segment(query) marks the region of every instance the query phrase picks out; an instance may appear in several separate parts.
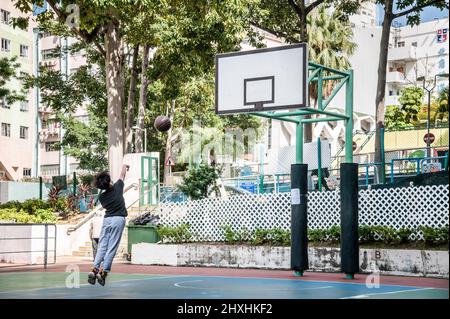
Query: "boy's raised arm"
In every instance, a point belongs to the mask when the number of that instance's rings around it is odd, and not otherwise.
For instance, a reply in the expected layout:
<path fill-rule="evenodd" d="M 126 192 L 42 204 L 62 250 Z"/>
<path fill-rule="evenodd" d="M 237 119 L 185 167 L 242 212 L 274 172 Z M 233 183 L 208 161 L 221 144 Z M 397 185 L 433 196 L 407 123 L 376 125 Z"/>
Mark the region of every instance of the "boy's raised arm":
<path fill-rule="evenodd" d="M 129 165 L 124 164 L 122 167 L 122 168 L 119 179 L 124 180 L 126 175 L 127 170 L 128 172 L 129 166 Z"/>

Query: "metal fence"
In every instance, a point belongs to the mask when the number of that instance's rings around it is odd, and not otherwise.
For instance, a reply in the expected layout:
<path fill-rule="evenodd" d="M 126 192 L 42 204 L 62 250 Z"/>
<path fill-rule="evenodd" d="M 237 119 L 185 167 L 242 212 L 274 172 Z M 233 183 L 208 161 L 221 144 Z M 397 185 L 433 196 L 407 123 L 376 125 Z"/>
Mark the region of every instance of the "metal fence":
<path fill-rule="evenodd" d="M 16 264 L 37 265 L 43 265 L 45 269 L 49 263 L 56 263 L 56 251 L 57 229 L 55 224 L 32 224 L 10 223 L 0 223 L 0 262 L 3 267 Z"/>

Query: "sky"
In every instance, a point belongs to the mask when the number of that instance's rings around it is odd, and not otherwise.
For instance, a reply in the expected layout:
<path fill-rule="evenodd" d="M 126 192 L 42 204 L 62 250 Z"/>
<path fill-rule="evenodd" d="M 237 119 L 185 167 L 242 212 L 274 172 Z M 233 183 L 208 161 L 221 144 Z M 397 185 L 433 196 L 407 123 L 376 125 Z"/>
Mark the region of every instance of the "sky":
<path fill-rule="evenodd" d="M 441 18 L 448 17 L 449 15 L 449 10 L 447 9 L 442 11 L 436 8 L 430 7 L 423 9 L 421 16 L 422 20 L 420 21 L 425 22 L 430 21 L 436 18 Z M 378 4 L 377 13 L 378 24 L 381 25 L 383 17 L 383 8 L 380 4 L 379 6 Z M 401 18 L 394 20 L 397 21 L 403 25 L 407 24 L 406 23 L 406 17 Z"/>

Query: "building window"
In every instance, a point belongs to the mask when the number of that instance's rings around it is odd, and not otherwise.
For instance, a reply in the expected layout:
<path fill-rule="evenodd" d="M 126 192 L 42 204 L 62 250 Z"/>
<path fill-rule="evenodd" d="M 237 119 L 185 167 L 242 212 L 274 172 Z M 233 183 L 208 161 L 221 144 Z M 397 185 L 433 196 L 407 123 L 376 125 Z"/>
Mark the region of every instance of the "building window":
<path fill-rule="evenodd" d="M 7 38 L 2 38 L 1 41 L 1 51 L 8 52 L 10 52 L 10 40 L 6 39 Z"/>
<path fill-rule="evenodd" d="M 26 45 L 20 45 L 20 56 L 23 57 L 28 57 L 28 46 Z"/>
<path fill-rule="evenodd" d="M 6 109 L 10 109 L 10 105 L 9 105 L 6 97 L 3 97 L 0 101 L 0 103 L 1 107 Z"/>
<path fill-rule="evenodd" d="M 397 47 L 401 48 L 399 47 L 405 47 L 405 41 L 400 41 L 397 43 Z"/>
<path fill-rule="evenodd" d="M 28 139 L 28 127 L 20 126 L 20 138 L 23 139 Z"/>
<path fill-rule="evenodd" d="M 24 112 L 28 112 L 29 110 L 29 102 L 27 101 L 21 101 L 20 104 L 20 111 Z"/>
<path fill-rule="evenodd" d="M 0 21 L 5 24 L 9 24 L 10 20 L 10 12 L 2 9 L 0 11 Z"/>
<path fill-rule="evenodd" d="M 56 151 L 57 150 L 56 147 L 56 143 L 58 142 L 46 142 L 45 144 L 45 148 L 46 152 Z"/>
<path fill-rule="evenodd" d="M 11 125 L 7 123 L 2 123 L 1 126 L 1 135 L 6 137 L 10 137 Z"/>
<path fill-rule="evenodd" d="M 42 50 L 41 52 L 41 56 L 42 60 L 47 60 L 56 58 L 56 52 L 58 52 L 54 49 L 48 49 L 46 50 Z"/>
<path fill-rule="evenodd" d="M 23 168 L 23 176 L 26 177 L 31 177 L 31 169 L 29 168 Z"/>
<path fill-rule="evenodd" d="M 413 47 L 417 47 L 417 42 L 412 42 L 411 45 Z"/>
<path fill-rule="evenodd" d="M 395 93 L 391 90 L 389 90 L 389 96 L 393 96 L 394 94 Z"/>

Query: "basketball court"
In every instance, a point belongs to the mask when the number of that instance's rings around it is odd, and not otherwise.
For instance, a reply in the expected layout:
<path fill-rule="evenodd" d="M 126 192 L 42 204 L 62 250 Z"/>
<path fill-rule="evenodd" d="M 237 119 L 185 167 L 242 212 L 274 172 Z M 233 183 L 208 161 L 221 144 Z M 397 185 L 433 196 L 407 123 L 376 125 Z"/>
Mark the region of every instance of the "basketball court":
<path fill-rule="evenodd" d="M 87 284 L 86 280 L 89 264 L 78 264 L 80 271 L 79 288 L 66 288 L 66 280 L 72 273 L 66 271 L 67 265 L 54 265 L 45 270 L 41 267 L 5 268 L 0 270 L 0 299 L 100 299 L 104 298 L 145 299 L 445 299 L 449 299 L 448 280 L 418 277 L 380 276 L 380 286 L 371 288 L 366 285 L 366 275 L 357 275 L 353 281 L 345 280 L 343 274 L 307 272 L 304 277 L 295 277 L 290 270 L 269 270 L 214 268 L 145 266 L 122 264 L 116 264 L 105 287 Z"/>

